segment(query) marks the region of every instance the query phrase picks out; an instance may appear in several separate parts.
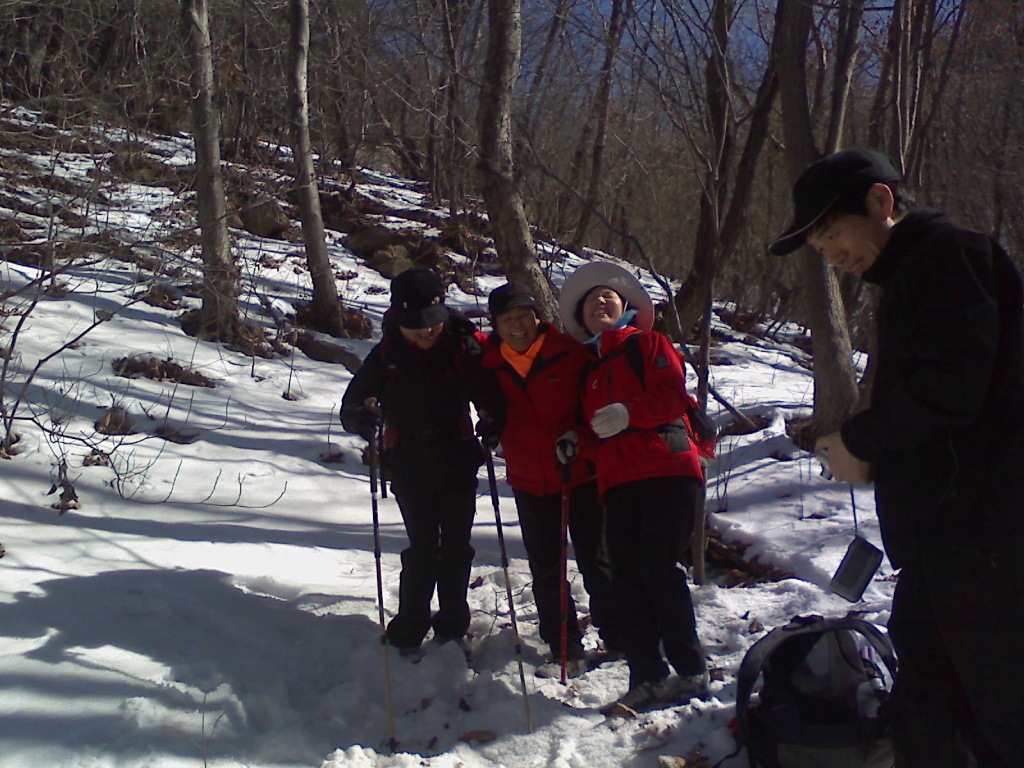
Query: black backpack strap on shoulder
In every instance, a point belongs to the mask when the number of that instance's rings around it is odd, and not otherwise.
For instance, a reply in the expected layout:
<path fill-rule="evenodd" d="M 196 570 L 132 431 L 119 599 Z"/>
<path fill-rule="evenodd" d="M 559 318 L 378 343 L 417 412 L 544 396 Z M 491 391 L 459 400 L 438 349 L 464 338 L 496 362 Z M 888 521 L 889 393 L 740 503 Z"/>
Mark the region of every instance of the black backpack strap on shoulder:
<path fill-rule="evenodd" d="M 607 354 L 593 358 L 584 369 L 585 373 L 591 373 L 612 360 L 622 355 L 626 356 L 630 366 L 643 387 L 644 383 L 644 366 L 642 353 L 638 344 L 637 338 L 640 334 L 630 334 L 621 345 Z"/>
<path fill-rule="evenodd" d="M 677 423 L 684 428 L 689 439 L 695 448 L 703 442 L 713 444 L 717 439 L 717 428 L 692 397 L 685 389 L 685 363 L 683 361 L 684 391 L 685 397 L 690 404 L 686 414 L 689 420 L 680 418 Z M 639 345 L 639 334 L 632 334 L 626 340 L 621 348 L 642 387 L 645 387 L 645 374 L 646 368 L 642 350 Z"/>
<path fill-rule="evenodd" d="M 645 365 L 642 351 L 639 345 L 639 338 L 640 334 L 631 334 L 625 341 L 623 345 L 623 353 L 626 357 L 632 370 L 640 382 L 641 386 L 645 388 Z"/>

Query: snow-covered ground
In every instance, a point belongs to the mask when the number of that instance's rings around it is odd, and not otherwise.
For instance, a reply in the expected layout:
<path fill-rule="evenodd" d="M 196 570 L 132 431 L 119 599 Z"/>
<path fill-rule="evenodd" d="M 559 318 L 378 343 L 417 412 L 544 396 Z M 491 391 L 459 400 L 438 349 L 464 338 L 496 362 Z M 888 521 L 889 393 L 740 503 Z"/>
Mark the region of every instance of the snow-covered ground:
<path fill-rule="evenodd" d="M 88 260 L 60 278 L 64 291 L 40 298 L 27 315 L 4 317 L 0 347 L 14 347 L 1 398 L 17 417 L 56 417 L 63 439 L 49 439 L 32 420 L 17 421 L 18 455 L 0 464 L 0 651 L 0 765 L 6 768 L 330 767 L 533 768 L 649 768 L 660 755 L 704 756 L 713 765 L 733 750 L 734 677 L 745 650 L 768 630 L 799 614 L 843 615 L 851 609 L 884 624 L 894 587 L 886 562 L 857 606 L 825 589 L 854 532 L 852 501 L 856 502 L 861 534 L 880 544 L 871 491 L 825 481 L 816 462 L 785 437 L 785 418 L 809 415 L 813 383 L 797 347 L 735 335 L 715 348 L 712 386 L 737 407 L 767 419 L 762 431 L 723 439 L 708 481 L 709 524 L 725 540 L 749 545 L 746 552 L 797 577 L 738 589 L 712 584 L 693 588 L 699 629 L 715 674 L 710 702 L 652 712 L 635 721 L 605 720 L 596 709 L 626 690 L 625 662 L 611 662 L 565 685 L 532 674 L 544 656 L 511 490 L 499 481 L 500 509 L 525 668 L 526 700 L 521 687 L 495 518 L 482 471 L 473 544 L 471 662 L 454 646 L 430 646 L 418 664 L 381 649 L 368 472 L 360 461 L 361 439 L 340 429 L 336 411 L 350 376 L 346 368 L 295 355 L 258 359 L 186 336 L 175 319 L 183 311 L 125 302 L 139 290 L 137 264 L 106 258 Z M 103 174 L 112 157 L 102 142 L 132 138 L 169 167 L 190 162 L 188 137 L 152 139 L 100 131 L 97 153 L 29 152 L 0 147 L 4 189 L 0 213 L 40 243 L 55 234 L 84 237 L 113 229 L 137 251 L 181 266 L 180 284 L 198 275 L 198 255 L 175 236 L 191 219 L 171 188 L 130 183 Z M 285 310 L 310 291 L 300 243 L 261 239 L 233 229 L 235 255 L 246 280 L 241 306 L 256 321 L 261 301 Z M 388 300 L 386 280 L 341 246 L 341 233 L 327 233 L 343 299 L 379 320 Z M 384 612 L 395 611 L 404 533 L 395 501 L 380 500 Z M 173 359 L 214 381 L 212 388 L 117 376 L 111 364 L 121 357 Z M 371 173 L 359 191 L 402 209 L 425 204 L 423 195 L 400 180 Z M 42 194 L 30 184 L 27 163 L 103 195 Z M 127 410 L 137 434 L 103 438 L 93 425 L 111 404 Z M 40 276 L 36 268 L 0 260 L 0 295 Z M 0 127 L 57 136 L 26 110 L 7 111 Z M 80 508 L 55 512 L 61 459 Z M 485 299 L 451 287 L 447 300 L 455 308 L 478 309 Z M 572 593 L 584 614 L 589 600 L 571 562 Z M 581 261 L 569 256 L 551 266 L 557 284 Z M 194 438 L 181 444 L 154 436 L 163 425 Z M 114 466 L 83 462 L 97 444 Z M 360 357 L 380 338 L 344 343 Z M 388 677 L 395 744 L 391 748 L 385 678 Z M 485 292 L 504 282 L 497 276 L 477 280 Z M 654 296 L 661 298 L 656 281 L 639 271 Z M 55 204 L 78 215 L 52 219 Z M 722 424 L 729 418 L 713 404 L 710 410 Z M 743 754 L 722 765 L 747 765 Z"/>

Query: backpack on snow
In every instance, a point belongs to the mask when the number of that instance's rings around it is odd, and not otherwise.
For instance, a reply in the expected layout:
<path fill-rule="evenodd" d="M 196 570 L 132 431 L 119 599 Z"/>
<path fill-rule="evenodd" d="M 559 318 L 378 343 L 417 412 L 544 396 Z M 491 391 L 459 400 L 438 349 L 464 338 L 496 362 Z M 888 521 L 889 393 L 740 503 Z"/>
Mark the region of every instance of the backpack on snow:
<path fill-rule="evenodd" d="M 660 428 L 666 441 L 672 444 L 672 430 L 681 428 L 694 445 L 699 455 L 706 460 L 714 459 L 717 439 L 717 429 L 713 421 L 701 407 L 693 396 L 684 389 L 683 393 L 688 403 L 688 409 L 677 422 L 673 422 Z M 625 340 L 622 350 L 632 370 L 642 385 L 645 385 L 645 363 L 637 341 L 639 334 L 632 334 Z M 685 373 L 685 359 L 683 365 Z"/>
<path fill-rule="evenodd" d="M 794 617 L 787 625 L 775 629 L 755 643 L 744 656 L 737 680 L 736 738 L 739 745 L 747 748 L 751 767 L 778 768 L 891 768 L 893 760 L 886 703 L 896 669 L 895 654 L 889 637 L 876 626 L 858 618 L 829 619 L 817 616 Z M 758 702 L 752 705 L 750 699 L 757 679 L 764 678 Z"/>

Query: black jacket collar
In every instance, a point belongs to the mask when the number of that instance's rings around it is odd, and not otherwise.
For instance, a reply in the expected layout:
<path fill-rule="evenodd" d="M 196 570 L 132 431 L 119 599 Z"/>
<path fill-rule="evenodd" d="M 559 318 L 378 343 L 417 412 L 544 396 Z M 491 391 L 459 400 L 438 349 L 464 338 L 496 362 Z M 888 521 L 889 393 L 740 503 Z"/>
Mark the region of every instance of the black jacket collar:
<path fill-rule="evenodd" d="M 870 283 L 885 286 L 906 256 L 913 251 L 916 243 L 920 241 L 922 232 L 937 226 L 951 226 L 952 222 L 948 215 L 940 211 L 929 209 L 920 209 L 909 213 L 897 223 L 892 230 L 888 241 L 880 253 L 875 263 L 862 276 L 864 280 Z"/>

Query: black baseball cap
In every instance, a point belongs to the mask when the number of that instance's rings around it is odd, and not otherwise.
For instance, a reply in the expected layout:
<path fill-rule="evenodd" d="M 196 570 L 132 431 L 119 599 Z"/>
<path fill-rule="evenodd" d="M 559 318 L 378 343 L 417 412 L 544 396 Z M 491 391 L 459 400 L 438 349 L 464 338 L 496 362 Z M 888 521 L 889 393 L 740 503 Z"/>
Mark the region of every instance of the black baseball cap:
<path fill-rule="evenodd" d="M 444 304 L 446 289 L 440 276 L 431 270 L 423 268 L 411 268 L 397 275 L 391 282 L 391 310 L 399 326 L 410 329 L 423 329 L 443 322 L 449 317 L 449 310 Z"/>
<path fill-rule="evenodd" d="M 522 308 L 529 308 L 536 313 L 537 309 L 535 297 L 526 286 L 520 283 L 510 282 L 495 289 L 488 295 L 488 311 L 493 319 L 513 309 Z"/>
<path fill-rule="evenodd" d="M 902 176 L 890 159 L 882 153 L 860 150 L 847 150 L 828 155 L 811 166 L 802 174 L 793 187 L 794 213 L 793 224 L 768 248 L 774 255 L 784 255 L 792 252 L 804 243 L 809 230 L 841 199 L 849 195 L 865 194 L 872 185 L 878 183 L 896 183 L 902 181 Z"/>

